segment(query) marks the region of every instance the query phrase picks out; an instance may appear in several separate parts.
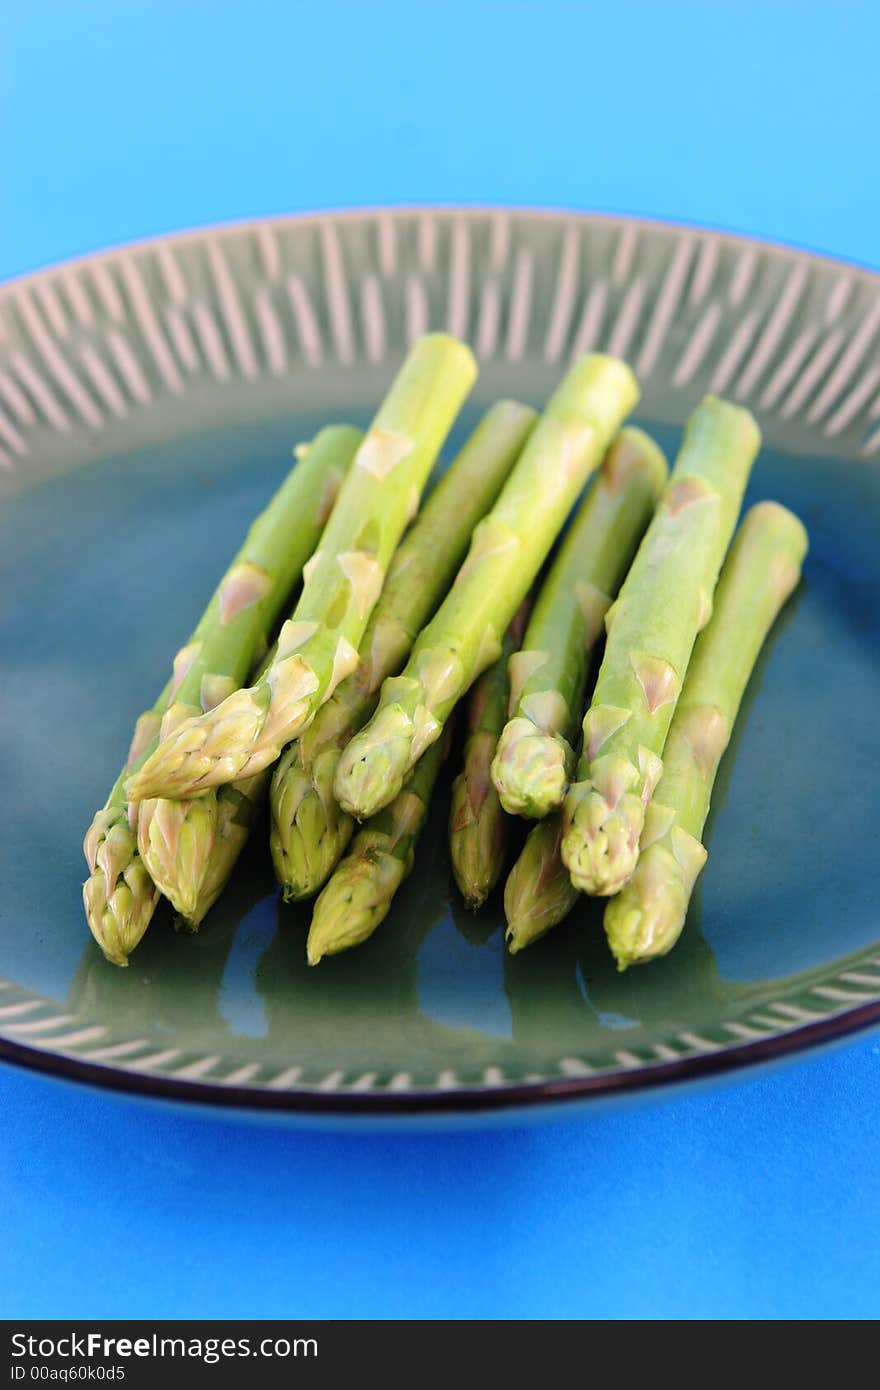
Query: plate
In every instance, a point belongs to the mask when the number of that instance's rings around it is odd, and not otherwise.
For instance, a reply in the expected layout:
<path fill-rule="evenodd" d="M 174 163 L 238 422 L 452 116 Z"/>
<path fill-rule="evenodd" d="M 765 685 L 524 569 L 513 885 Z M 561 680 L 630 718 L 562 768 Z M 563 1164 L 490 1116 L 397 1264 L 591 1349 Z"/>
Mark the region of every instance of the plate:
<path fill-rule="evenodd" d="M 880 1021 L 880 918 L 876 889 L 880 583 L 880 283 L 872 273 L 820 257 L 702 230 L 619 218 L 494 209 L 414 209 L 289 218 L 201 231 L 113 251 L 11 283 L 0 290 L 0 646 L 3 668 L 0 732 L 0 1053 L 14 1062 L 124 1091 L 295 1117 L 467 1117 L 625 1095 L 779 1056 Z M 803 516 L 812 540 L 803 584 L 763 653 L 719 781 L 707 835 L 710 854 L 681 943 L 665 961 L 618 976 L 602 942 L 600 906 L 585 900 L 565 926 L 514 959 L 504 953 L 499 900 L 473 918 L 457 902 L 445 860 L 442 795 L 392 913 L 368 946 L 309 970 L 304 959 L 306 912 L 279 904 L 263 835 L 256 836 L 229 890 L 197 937 L 176 936 L 161 912 L 126 972 L 106 964 L 85 930 L 80 902 L 82 833 L 117 773 L 135 716 L 152 697 L 248 522 L 288 468 L 291 446 L 330 419 L 366 422 L 412 338 L 440 326 L 471 340 L 481 361 L 480 379 L 447 454 L 490 401 L 503 393 L 541 404 L 573 354 L 597 347 L 629 358 L 644 385 L 639 417 L 674 452 L 684 418 L 707 389 L 746 403 L 760 416 L 766 443 L 747 500 L 773 496 Z"/>

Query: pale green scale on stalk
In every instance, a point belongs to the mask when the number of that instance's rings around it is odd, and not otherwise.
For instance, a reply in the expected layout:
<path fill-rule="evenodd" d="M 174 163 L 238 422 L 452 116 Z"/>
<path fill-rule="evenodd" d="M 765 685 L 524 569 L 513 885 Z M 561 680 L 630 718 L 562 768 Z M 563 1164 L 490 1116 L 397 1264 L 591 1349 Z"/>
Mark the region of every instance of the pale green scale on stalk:
<path fill-rule="evenodd" d="M 627 885 L 606 907 L 604 921 L 608 941 L 620 969 L 665 955 L 676 943 L 683 927 L 694 886 L 708 856 L 701 840 L 719 764 L 727 747 L 745 690 L 763 643 L 785 601 L 797 585 L 807 548 L 807 535 L 799 519 L 779 505 L 767 501 L 752 508 L 743 520 L 719 579 L 711 621 L 697 639 L 680 700 L 671 724 L 664 752 L 664 769 L 645 820 L 638 864 Z"/>
<path fill-rule="evenodd" d="M 339 863 L 316 901 L 307 941 L 307 957 L 310 965 L 315 965 L 326 955 L 336 954 L 361 944 L 368 939 L 388 914 L 397 890 L 413 870 L 416 844 L 427 817 L 430 798 L 443 760 L 445 740 L 440 740 L 426 753 L 392 802 L 363 825 L 353 841 L 349 854 Z"/>
<path fill-rule="evenodd" d="M 521 642 L 526 614 L 522 609 L 505 635 L 500 656 L 478 679 L 468 696 L 468 730 L 463 751 L 463 767 L 452 784 L 448 837 L 452 869 L 458 887 L 468 907 L 475 910 L 482 906 L 497 882 L 505 863 L 509 821 L 491 779 L 490 772 L 500 732 L 505 722 L 510 694 L 509 663 Z"/>
<path fill-rule="evenodd" d="M 510 661 L 511 696 L 509 718 L 501 734 L 490 774 L 505 810 L 511 814 L 541 819 L 561 804 L 575 767 L 574 742 L 581 722 L 589 655 L 604 624 L 605 614 L 628 567 L 668 476 L 663 451 L 641 430 L 626 427 L 612 444 L 597 478 L 577 512 L 542 585 L 521 648 Z"/>
<path fill-rule="evenodd" d="M 236 691 L 206 714 L 187 720 L 160 744 L 128 786 L 130 796 L 192 797 L 211 787 L 249 777 L 276 762 L 284 746 L 306 729 L 320 706 L 357 666 L 357 650 L 400 537 L 414 515 L 427 477 L 477 373 L 471 350 L 455 339 L 438 333 L 421 338 L 411 350 L 362 443 L 340 491 L 318 549 L 304 570 L 304 585 L 297 605 L 279 634 L 277 658 L 257 685 Z"/>
<path fill-rule="evenodd" d="M 679 455 L 660 503 L 617 598 L 606 616 L 607 644 L 592 700 L 583 723 L 583 753 L 576 780 L 565 797 L 562 854 L 577 889 L 609 897 L 621 889 L 635 868 L 646 810 L 662 771 L 661 755 L 696 637 L 709 618 L 717 576 L 734 529 L 748 477 L 760 443 L 760 433 L 749 411 L 708 396 L 689 418 Z"/>
<path fill-rule="evenodd" d="M 270 841 L 275 870 L 287 900 L 310 897 L 320 889 L 350 841 L 355 823 L 333 797 L 333 783 L 342 748 L 372 714 L 383 679 L 401 670 L 418 633 L 444 595 L 466 551 L 474 527 L 490 508 L 534 426 L 536 412 L 512 400 L 493 404 L 430 495 L 398 549 L 360 645 L 358 669 L 340 684 L 299 739 L 285 750 L 273 774 L 270 798 L 272 818 Z"/>
<path fill-rule="evenodd" d="M 385 681 L 374 718 L 346 747 L 339 762 L 334 785 L 336 797 L 345 810 L 360 819 L 373 814 L 396 795 L 410 769 L 437 738 L 458 700 L 500 652 L 503 634 L 538 573 L 587 477 L 596 469 L 617 430 L 638 399 L 638 385 L 625 362 L 593 354 L 576 362 L 545 409 L 492 510 L 476 527 L 469 553 L 440 609 L 419 636 L 403 674 Z"/>
<path fill-rule="evenodd" d="M 82 891 L 89 927 L 108 959 L 122 966 L 147 929 L 160 895 L 152 873 L 163 885 L 186 875 L 194 877 L 204 874 L 218 826 L 215 808 L 207 803 L 141 807 L 127 800 L 126 783 L 155 749 L 162 734 L 188 717 L 191 711 L 207 709 L 244 680 L 265 646 L 328 516 L 343 477 L 363 436 L 350 426 L 334 426 L 321 431 L 303 453 L 262 514 L 254 521 L 242 546 L 214 594 L 193 635 L 173 660 L 173 675 L 153 709 L 139 719 L 126 766 L 85 836 L 84 851 L 90 873 Z"/>

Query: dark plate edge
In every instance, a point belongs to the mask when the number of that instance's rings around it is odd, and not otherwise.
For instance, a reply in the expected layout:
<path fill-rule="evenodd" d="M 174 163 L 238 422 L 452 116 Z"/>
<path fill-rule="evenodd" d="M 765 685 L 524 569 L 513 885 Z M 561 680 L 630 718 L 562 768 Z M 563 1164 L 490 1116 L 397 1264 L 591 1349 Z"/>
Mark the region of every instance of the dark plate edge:
<path fill-rule="evenodd" d="M 107 1090 L 163 1100 L 184 1101 L 222 1108 L 295 1115 L 398 1116 L 493 1113 L 555 1103 L 649 1092 L 665 1084 L 717 1077 L 755 1064 L 787 1058 L 880 1025 L 880 1004 L 878 1000 L 773 1036 L 711 1052 L 625 1071 L 482 1088 L 439 1091 L 416 1089 L 405 1092 L 365 1092 L 273 1091 L 267 1088 L 175 1079 L 171 1076 L 134 1073 L 23 1045 L 0 1036 L 0 1059 L 26 1069 Z"/>

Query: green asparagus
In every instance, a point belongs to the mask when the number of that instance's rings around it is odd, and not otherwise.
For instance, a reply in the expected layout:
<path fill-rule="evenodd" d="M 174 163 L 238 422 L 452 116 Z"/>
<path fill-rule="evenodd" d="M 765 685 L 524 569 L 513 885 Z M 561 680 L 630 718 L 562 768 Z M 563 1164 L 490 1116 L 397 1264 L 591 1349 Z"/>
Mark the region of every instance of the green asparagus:
<path fill-rule="evenodd" d="M 564 919 L 573 908 L 580 895 L 572 883 L 561 857 L 562 811 L 556 810 L 532 828 L 505 884 L 504 905 L 507 924 L 506 939 L 511 953 L 516 953 L 536 940 Z"/>
<path fill-rule="evenodd" d="M 708 396 L 690 417 L 681 450 L 658 509 L 617 598 L 606 616 L 608 640 L 591 705 L 583 721 L 583 757 L 564 803 L 563 860 L 577 888 L 603 897 L 619 892 L 634 870 L 646 810 L 662 771 L 661 755 L 696 635 L 709 618 L 719 569 L 735 526 L 746 482 L 760 443 L 759 430 L 748 411 Z"/>
<path fill-rule="evenodd" d="M 589 601 L 581 603 L 587 622 L 573 625 L 579 641 L 575 654 L 582 659 L 584 671 L 593 645 L 600 634 L 602 620 L 619 587 L 666 477 L 666 464 L 658 448 L 639 431 L 626 428 L 610 451 L 596 484 L 572 526 L 564 548 L 584 550 L 580 563 L 581 584 L 588 584 Z M 557 808 L 530 832 L 505 885 L 506 940 L 512 953 L 521 950 L 567 917 L 579 895 L 561 859 L 562 813 Z M 571 593 L 578 581 L 577 572 L 565 574 L 563 549 L 542 591 L 523 644 L 558 652 L 573 626 L 561 619 L 575 607 Z M 572 739 L 581 687 L 576 685 L 576 696 L 569 701 L 569 723 L 558 730 L 563 738 Z M 533 639 L 536 618 L 545 602 L 549 610 L 546 637 L 539 627 Z M 552 622 L 557 604 L 561 613 L 558 625 Z M 530 676 L 524 683 L 524 693 L 530 683 Z M 553 594 L 553 604 L 544 596 Z M 524 707 L 521 694 L 518 709 Z"/>
<path fill-rule="evenodd" d="M 136 828 L 140 813 L 126 795 L 125 784 L 156 747 L 159 737 L 195 709 L 208 709 L 238 685 L 251 668 L 321 532 L 342 479 L 361 440 L 360 432 L 346 425 L 325 429 L 317 436 L 254 525 L 211 600 L 192 637 L 174 659 L 173 677 L 152 710 L 139 719 L 125 768 L 86 834 L 83 847 L 90 874 L 82 891 L 89 927 L 110 962 L 123 965 L 149 925 L 160 894 L 139 853 Z M 201 874 L 216 832 L 216 817 L 210 806 L 183 806 L 168 822 L 163 819 L 164 806 L 145 812 L 141 839 L 148 851 L 149 867 L 164 881 L 166 872 Z M 180 868 L 175 868 L 170 841 L 181 852 Z"/>
<path fill-rule="evenodd" d="M 373 814 L 396 796 L 408 772 L 439 735 L 457 701 L 500 652 L 502 635 L 532 584 L 588 475 L 596 468 L 621 423 L 638 399 L 638 387 L 626 363 L 594 354 L 576 362 L 549 403 L 491 512 L 477 525 L 468 556 L 440 609 L 419 636 L 403 674 L 384 681 L 376 715 L 342 752 L 334 783 L 335 796 L 346 811 L 360 819 Z"/>
<path fill-rule="evenodd" d="M 83 841 L 83 850 L 90 874 L 83 885 L 83 902 L 89 928 L 107 959 L 116 965 L 127 966 L 129 954 L 141 939 L 151 920 L 160 896 L 138 853 L 135 826 L 131 822 L 123 785 L 130 769 L 136 768 L 150 746 L 155 747 L 163 713 L 172 690 L 170 682 L 151 710 L 144 712 L 137 720 L 125 767 L 112 788 L 105 806 L 95 815 Z"/>
<path fill-rule="evenodd" d="M 310 965 L 315 965 L 326 955 L 339 953 L 362 943 L 375 931 L 390 909 L 394 895 L 413 869 L 416 842 L 426 819 L 430 797 L 445 753 L 445 740 L 439 740 L 422 758 L 393 802 L 364 824 L 353 841 L 350 852 L 338 865 L 315 903 L 307 944 L 307 956 Z"/>
<path fill-rule="evenodd" d="M 267 769 L 249 778 L 225 785 L 216 791 L 216 831 L 210 855 L 207 859 L 196 897 L 191 906 L 178 910 L 182 923 L 187 929 L 195 931 L 221 894 L 248 839 L 266 795 L 270 774 Z"/>
<path fill-rule="evenodd" d="M 165 738 L 186 720 L 211 707 L 237 687 L 253 669 L 255 655 L 265 653 L 267 639 L 294 584 L 298 581 L 320 538 L 344 476 L 363 438 L 361 432 L 347 426 L 324 429 L 310 446 L 299 446 L 300 466 L 291 475 L 291 504 L 286 510 L 286 532 L 280 524 L 280 513 L 271 531 L 262 517 L 253 528 L 266 536 L 257 546 L 250 540 L 250 551 L 273 555 L 276 551 L 283 557 L 285 588 L 263 615 L 262 628 L 256 629 L 252 606 L 235 619 L 241 625 L 247 612 L 252 627 L 228 634 L 230 666 L 208 702 L 188 675 L 163 718 L 158 738 Z M 207 908 L 198 916 L 203 880 L 217 881 L 218 865 L 212 862 L 221 816 L 217 790 L 211 789 L 193 799 L 147 798 L 137 804 L 136 820 L 139 853 L 154 883 L 186 923 L 195 927 Z M 333 466 L 319 495 L 309 496 L 310 478 L 321 478 L 326 457 Z M 228 830 L 217 857 L 224 860 L 228 846 Z M 229 806 L 223 809 L 223 826 L 229 825 Z M 259 663 L 259 676 L 269 667 L 265 659 Z M 259 643 L 249 640 L 249 631 L 258 632 Z M 298 488 L 293 489 L 293 480 L 302 469 Z M 241 796 L 231 798 L 238 809 Z M 236 808 L 236 825 L 241 816 Z"/>
<path fill-rule="evenodd" d="M 619 896 L 608 902 L 604 920 L 609 944 L 621 970 L 666 954 L 676 942 L 683 927 L 694 885 L 708 855 L 701 840 L 718 766 L 728 744 L 740 703 L 763 642 L 783 604 L 796 586 L 807 547 L 807 535 L 800 521 L 783 507 L 767 501 L 749 510 L 733 543 L 718 584 L 712 619 L 698 638 L 666 743 L 663 773 L 646 816 L 637 868 Z"/>
<path fill-rule="evenodd" d="M 209 790 L 191 802 L 162 799 L 138 803 L 138 841 L 141 855 L 162 892 L 175 908 L 180 925 L 194 933 L 223 890 L 246 843 L 267 791 L 270 772 L 265 770 L 250 778 Z M 154 841 L 160 814 L 171 818 L 177 814 L 194 839 L 209 817 L 195 820 L 187 810 L 205 804 L 209 809 L 212 834 L 186 856 L 170 842 L 168 852 L 156 867 L 162 877 L 156 878 L 153 860 L 148 857 L 152 847 L 144 844 L 144 811 L 156 807 L 160 813 L 147 822 Z M 253 673 L 258 680 L 274 658 L 274 645 Z"/>
<path fill-rule="evenodd" d="M 606 613 L 651 516 L 668 474 L 665 459 L 656 444 L 638 429 L 624 429 L 610 449 L 598 477 L 574 519 L 539 594 L 520 652 L 512 656 L 510 666 L 511 689 L 510 715 L 499 740 L 490 774 L 505 811 L 539 819 L 561 804 L 576 763 L 572 745 L 581 720 L 589 654 L 601 630 Z"/>
<path fill-rule="evenodd" d="M 271 846 L 276 872 L 287 899 L 301 899 L 317 892 L 341 857 L 353 833 L 354 821 L 333 799 L 333 781 L 342 748 L 373 712 L 382 681 L 402 668 L 418 632 L 441 600 L 466 550 L 474 526 L 490 508 L 533 427 L 536 412 L 511 400 L 493 405 L 426 502 L 395 555 L 361 643 L 357 670 L 340 684 L 301 737 L 284 751 L 273 775 L 270 798 L 272 813 Z"/>
<path fill-rule="evenodd" d="M 423 485 L 477 372 L 470 349 L 453 338 L 440 334 L 424 337 L 414 346 L 365 438 L 337 498 L 319 548 L 306 567 L 303 590 L 292 615 L 280 632 L 277 658 L 259 683 L 231 694 L 208 713 L 185 721 L 164 740 L 128 784 L 128 794 L 137 800 L 150 796 L 190 797 L 208 788 L 248 777 L 277 761 L 283 747 L 306 729 L 319 707 L 357 666 L 357 647 L 382 587 L 384 577 L 405 526 L 417 510 Z"/>
<path fill-rule="evenodd" d="M 463 769 L 453 781 L 449 822 L 449 848 L 454 877 L 468 907 L 475 910 L 482 906 L 497 882 L 505 863 L 508 834 L 508 820 L 490 776 L 490 769 L 506 714 L 510 690 L 508 666 L 521 642 L 526 615 L 522 607 L 505 635 L 500 656 L 478 679 L 468 696 L 468 733 L 463 752 Z"/>

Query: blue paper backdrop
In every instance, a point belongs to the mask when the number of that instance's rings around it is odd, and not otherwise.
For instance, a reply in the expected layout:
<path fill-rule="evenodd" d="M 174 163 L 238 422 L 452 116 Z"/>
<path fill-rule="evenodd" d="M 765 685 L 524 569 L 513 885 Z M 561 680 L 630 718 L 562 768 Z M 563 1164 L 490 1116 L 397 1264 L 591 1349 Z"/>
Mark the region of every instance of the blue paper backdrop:
<path fill-rule="evenodd" d="M 624 210 L 696 221 L 797 242 L 876 265 L 879 199 L 875 95 L 880 9 L 870 2 L 591 3 L 581 0 L 446 0 L 441 4 L 182 0 L 7 0 L 0 29 L 0 277 L 120 241 L 183 226 L 283 210 L 413 201 L 495 201 Z M 872 1040 L 730 1088 L 544 1128 L 442 1136 L 331 1136 L 248 1128 L 77 1091 L 6 1069 L 0 1073 L 1 1316 L 866 1317 L 877 1315 L 880 1047 Z"/>

